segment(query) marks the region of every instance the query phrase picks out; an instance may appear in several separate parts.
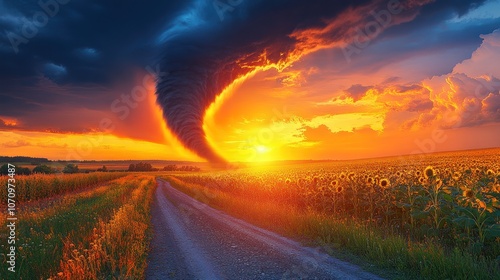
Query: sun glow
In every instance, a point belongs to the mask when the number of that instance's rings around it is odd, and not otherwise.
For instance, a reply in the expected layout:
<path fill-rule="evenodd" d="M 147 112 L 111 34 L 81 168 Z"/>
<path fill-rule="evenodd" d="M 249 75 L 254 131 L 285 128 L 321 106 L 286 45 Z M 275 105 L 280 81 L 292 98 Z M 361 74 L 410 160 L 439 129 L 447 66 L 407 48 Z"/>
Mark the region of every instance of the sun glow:
<path fill-rule="evenodd" d="M 257 153 L 262 154 L 268 153 L 271 150 L 267 147 L 262 145 L 258 145 L 254 147 L 256 148 L 255 149 Z"/>

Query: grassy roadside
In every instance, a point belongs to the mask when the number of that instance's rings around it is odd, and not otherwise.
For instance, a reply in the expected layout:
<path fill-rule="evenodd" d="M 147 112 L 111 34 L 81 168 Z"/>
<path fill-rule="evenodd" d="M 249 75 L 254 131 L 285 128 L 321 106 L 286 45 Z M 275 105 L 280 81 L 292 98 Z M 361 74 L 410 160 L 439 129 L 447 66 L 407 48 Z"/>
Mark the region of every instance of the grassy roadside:
<path fill-rule="evenodd" d="M 156 183 L 153 176 L 140 176 L 129 183 L 135 186 L 130 197 L 118 210 L 114 212 L 110 220 L 100 219 L 85 240 L 76 245 L 67 240 L 64 243 L 64 255 L 60 267 L 60 271 L 51 278 L 56 279 L 143 279 L 145 274 L 147 255 L 149 248 L 151 224 L 150 207 Z"/>
<path fill-rule="evenodd" d="M 383 234 L 351 220 L 334 218 L 312 210 L 301 210 L 289 205 L 279 205 L 268 199 L 257 200 L 244 195 L 236 195 L 227 193 L 219 189 L 205 187 L 197 184 L 187 183 L 171 176 L 165 178 L 176 188 L 203 202 L 237 217 L 248 221 L 256 225 L 305 242 L 314 246 L 320 246 L 328 252 L 337 256 L 355 256 L 356 263 L 366 262 L 376 265 L 375 272 L 387 277 L 399 279 L 494 279 L 500 275 L 496 261 L 474 256 L 463 250 L 457 249 L 446 252 L 439 245 L 428 242 L 422 243 L 410 242 L 400 236 Z"/>
<path fill-rule="evenodd" d="M 143 274 L 148 246 L 147 232 L 150 227 L 149 222 L 149 203 L 154 185 L 154 177 L 150 176 L 130 175 L 94 188 L 85 187 L 86 191 L 75 193 L 69 193 L 49 204 L 45 201 L 41 201 L 39 207 L 35 201 L 29 207 L 18 213 L 17 236 L 17 248 L 16 273 L 7 272 L 7 264 L 3 260 L 1 266 L 1 279 L 47 279 L 51 274 L 60 279 L 77 279 L 74 275 L 66 277 L 65 270 L 69 268 L 64 266 L 74 255 L 73 250 L 81 250 L 86 252 L 90 249 L 93 238 L 97 235 L 109 243 L 103 243 L 104 252 L 115 252 L 108 254 L 105 262 L 100 268 L 99 273 L 94 269 L 95 275 L 116 275 L 116 271 L 106 268 L 111 264 L 112 268 L 120 267 L 119 275 L 127 275 L 133 272 L 135 276 Z M 114 247 L 119 248 L 126 248 L 134 251 L 128 253 L 126 262 L 123 256 L 126 252 L 118 250 L 111 251 Z M 104 277 L 86 277 L 90 274 L 82 274 L 86 275 L 85 279 L 95 279 Z M 127 270 L 123 269 L 132 266 L 136 268 Z M 132 255 L 135 261 L 129 261 Z M 113 263 L 119 261 L 119 266 Z M 70 270 L 77 271 L 81 274 L 81 270 Z"/>

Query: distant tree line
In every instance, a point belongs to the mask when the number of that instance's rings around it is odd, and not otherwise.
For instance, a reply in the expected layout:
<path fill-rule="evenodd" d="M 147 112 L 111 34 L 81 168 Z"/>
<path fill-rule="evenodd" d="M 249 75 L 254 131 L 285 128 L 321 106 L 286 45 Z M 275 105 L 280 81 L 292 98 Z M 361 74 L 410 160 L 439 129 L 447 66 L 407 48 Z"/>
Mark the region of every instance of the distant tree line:
<path fill-rule="evenodd" d="M 194 171 L 196 172 L 202 170 L 198 167 L 194 166 L 185 166 L 177 167 L 177 165 L 168 165 L 162 169 L 164 170 L 162 171 Z"/>
<path fill-rule="evenodd" d="M 128 171 L 147 171 L 145 172 L 154 171 L 159 171 L 159 169 L 158 168 L 154 168 L 150 163 L 146 163 L 140 162 L 141 163 L 131 164 L 130 163 Z M 194 166 L 183 166 L 179 167 L 176 165 L 167 165 L 161 170 L 164 171 L 198 171 L 202 170 L 198 167 Z"/>
<path fill-rule="evenodd" d="M 32 173 L 30 169 L 29 168 L 21 167 L 16 167 L 16 171 L 15 174 L 18 175 L 29 175 Z M 8 164 L 5 164 L 0 167 L 0 174 L 3 175 L 7 175 L 9 174 L 8 169 L 9 169 Z"/>
<path fill-rule="evenodd" d="M 58 172 L 59 171 L 50 166 L 44 164 L 40 164 L 36 166 L 31 170 L 26 167 L 16 166 L 15 170 L 15 174 L 18 175 L 42 174 L 53 174 Z M 67 164 L 62 171 L 62 173 L 69 174 L 79 173 L 80 171 L 77 165 L 75 164 Z M 8 164 L 3 164 L 0 168 L 0 175 L 7 175 L 9 174 L 8 169 Z"/>
<path fill-rule="evenodd" d="M 37 165 L 37 166 L 32 169 L 34 170 L 30 170 L 30 169 L 26 167 L 16 166 L 15 170 L 15 174 L 18 175 L 29 175 L 34 173 L 49 174 L 56 173 L 57 171 L 53 168 L 49 166 L 45 165 Z M 0 175 L 7 175 L 9 174 L 8 169 L 8 164 L 3 164 L 0 168 Z"/>
<path fill-rule="evenodd" d="M 43 174 L 54 174 L 62 171 L 56 169 L 51 166 L 44 164 L 39 164 L 31 170 L 26 167 L 16 166 L 16 170 L 15 174 L 18 175 Z M 130 164 L 128 170 L 129 171 L 136 171 L 145 172 L 156 171 L 160 171 L 160 169 L 154 167 L 149 163 L 138 162 L 140 163 Z M 168 165 L 161 169 L 163 171 L 185 171 L 196 172 L 202 170 L 198 167 L 194 166 L 186 166 Z M 78 166 L 73 163 L 69 163 L 63 168 L 62 173 L 68 174 L 81 173 L 83 172 L 88 173 L 93 171 L 85 170 L 80 170 Z M 0 168 L 0 175 L 8 175 L 8 164 L 3 164 Z M 95 171 L 100 172 L 110 172 L 114 170 L 108 170 L 108 168 L 104 165 Z"/>
<path fill-rule="evenodd" d="M 46 163 L 51 162 L 46 158 L 41 158 L 22 156 L 15 156 L 11 157 L 7 156 L 0 156 L 0 162 L 6 162 L 15 163 L 22 162 L 31 163 L 35 165 L 38 164 L 42 163 Z"/>
<path fill-rule="evenodd" d="M 129 167 L 128 171 L 157 171 L 160 169 L 156 168 L 152 168 L 154 167 L 149 163 L 145 163 L 141 162 L 140 163 L 132 164 L 129 165 Z"/>

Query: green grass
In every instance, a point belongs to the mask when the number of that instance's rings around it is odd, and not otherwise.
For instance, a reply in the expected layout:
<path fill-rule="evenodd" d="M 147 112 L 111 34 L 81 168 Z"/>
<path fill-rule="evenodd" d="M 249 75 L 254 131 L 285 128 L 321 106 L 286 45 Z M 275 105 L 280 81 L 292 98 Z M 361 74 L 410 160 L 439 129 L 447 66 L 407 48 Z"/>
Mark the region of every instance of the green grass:
<path fill-rule="evenodd" d="M 108 189 L 102 194 L 94 194 L 93 196 L 77 198 L 74 203 L 59 209 L 57 213 L 42 218 L 32 219 L 18 220 L 17 235 L 17 252 L 18 256 L 16 266 L 17 269 L 15 274 L 7 271 L 7 263 L 2 263 L 2 275 L 6 275 L 12 279 L 33 279 L 34 276 L 50 275 L 56 272 L 59 266 L 59 262 L 62 257 L 63 241 L 67 238 L 76 244 L 79 241 L 84 239 L 93 228 L 99 219 L 106 220 L 110 218 L 115 210 L 117 209 L 126 201 L 135 186 L 128 184 L 121 185 L 117 183 L 111 183 Z M 2 276 L 3 280 L 8 277 Z"/>
<path fill-rule="evenodd" d="M 156 184 L 152 176 L 139 176 L 139 178 L 133 178 L 131 182 L 136 186 L 131 195 L 123 205 L 114 213 L 109 221 L 99 220 L 90 237 L 76 246 L 72 246 L 66 242 L 59 272 L 51 278 L 56 279 L 70 279 L 74 280 L 101 279 L 143 279 L 147 265 L 147 258 L 151 236 L 151 223 L 150 208 L 153 195 Z"/>

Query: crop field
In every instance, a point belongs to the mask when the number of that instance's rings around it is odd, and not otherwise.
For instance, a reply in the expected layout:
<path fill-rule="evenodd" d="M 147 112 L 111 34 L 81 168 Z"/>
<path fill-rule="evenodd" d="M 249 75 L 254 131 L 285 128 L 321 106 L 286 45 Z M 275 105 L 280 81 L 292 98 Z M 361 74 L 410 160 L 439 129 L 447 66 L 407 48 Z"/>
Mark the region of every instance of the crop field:
<path fill-rule="evenodd" d="M 146 265 L 146 256 L 149 245 L 149 208 L 155 184 L 154 177 L 139 174 L 129 175 L 122 173 L 97 173 L 93 174 L 16 176 L 18 204 L 16 231 L 17 261 L 15 273 L 8 273 L 5 252 L 8 252 L 6 242 L 1 244 L 2 250 L 1 279 L 106 279 L 119 278 L 138 279 L 143 278 Z M 0 217 L 2 221 L 2 228 L 6 228 L 6 212 L 1 212 Z M 2 184 L 7 182 L 6 175 L 0 179 Z"/>
<path fill-rule="evenodd" d="M 500 149 L 445 153 L 401 158 L 397 157 L 350 161 L 303 163 L 269 163 L 236 169 L 193 172 L 158 172 L 63 174 L 16 176 L 17 221 L 16 228 L 16 273 L 7 273 L 7 242 L 2 243 L 1 279 L 144 279 L 152 235 L 151 212 L 156 177 L 163 177 L 173 186 L 200 201 L 246 221 L 289 237 L 343 259 L 357 263 L 366 269 L 392 279 L 496 279 L 500 274 Z M 2 227 L 6 229 L 7 213 L 1 212 Z M 7 186 L 10 176 L 1 176 L 0 183 Z M 0 192 L 3 199 L 9 195 L 3 187 Z M 2 241 L 6 233 L 2 230 Z"/>
<path fill-rule="evenodd" d="M 499 276 L 500 241 L 500 153 L 498 149 L 477 151 L 448 153 L 406 158 L 388 158 L 356 161 L 257 167 L 230 171 L 164 176 L 177 188 L 206 203 L 261 226 L 321 247 L 330 252 L 345 250 L 380 266 L 401 271 L 405 277 L 443 279 L 492 279 Z"/>

